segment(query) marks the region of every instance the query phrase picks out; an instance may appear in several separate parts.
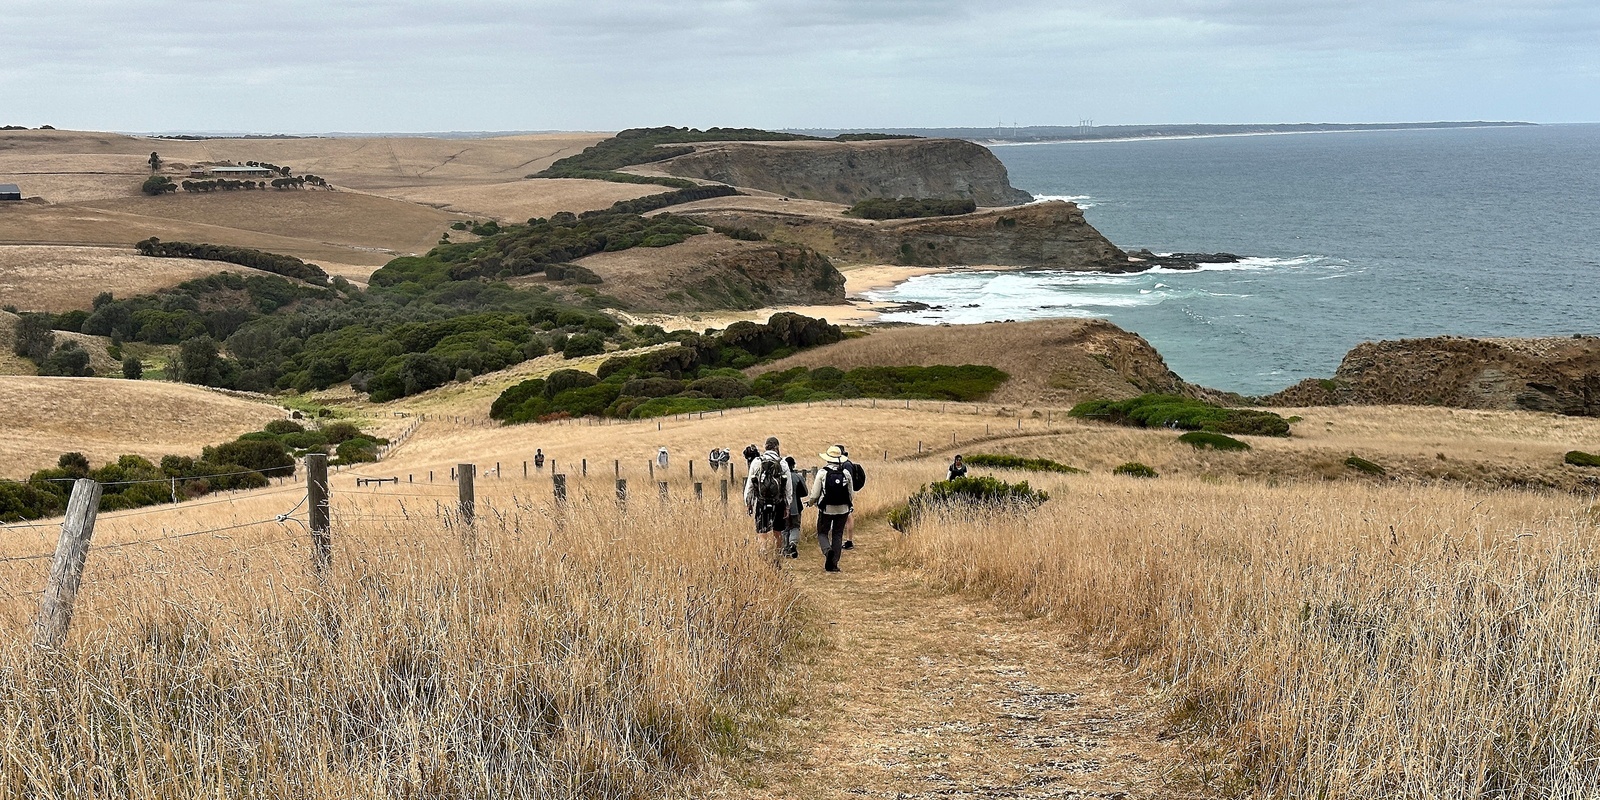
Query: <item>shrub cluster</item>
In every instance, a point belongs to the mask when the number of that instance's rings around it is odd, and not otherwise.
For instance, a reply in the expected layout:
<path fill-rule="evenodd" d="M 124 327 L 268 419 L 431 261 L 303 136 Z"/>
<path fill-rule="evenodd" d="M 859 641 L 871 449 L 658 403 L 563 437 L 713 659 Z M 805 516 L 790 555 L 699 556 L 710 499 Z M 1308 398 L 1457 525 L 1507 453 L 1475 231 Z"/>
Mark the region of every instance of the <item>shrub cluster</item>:
<path fill-rule="evenodd" d="M 441 244 L 424 256 L 396 258 L 371 275 L 371 286 L 401 288 L 413 283 L 418 291 L 448 282 L 481 278 L 500 279 L 545 272 L 551 264 L 563 264 L 595 253 L 620 251 L 639 246 L 656 247 L 679 243 L 706 230 L 690 220 L 666 214 L 645 218 L 637 214 L 604 212 L 580 217 L 569 212 L 529 220 L 527 224 L 507 226 L 480 241 Z"/>
<path fill-rule="evenodd" d="M 1342 463 L 1346 466 L 1361 472 L 1375 476 L 1382 477 L 1387 475 L 1387 470 L 1379 464 L 1357 456 L 1351 455 Z"/>
<path fill-rule="evenodd" d="M 722 184 L 696 185 L 670 192 L 650 195 L 640 198 L 615 202 L 609 209 L 586 211 L 578 216 L 583 219 L 610 214 L 629 214 L 640 215 L 672 206 L 695 201 L 743 194 L 733 187 Z"/>
<path fill-rule="evenodd" d="M 1069 474 L 1080 474 L 1085 471 L 1049 459 L 1039 458 L 1027 458 L 1004 454 L 972 454 L 964 457 L 964 461 L 968 466 L 993 468 L 1012 469 Z"/>
<path fill-rule="evenodd" d="M 1178 437 L 1179 442 L 1189 444 L 1197 449 L 1209 448 L 1221 451 L 1247 451 L 1252 449 L 1249 444 L 1225 435 L 1203 431 L 1191 431 Z"/>
<path fill-rule="evenodd" d="M 319 266 L 305 262 L 296 257 L 233 246 L 179 242 L 163 242 L 154 237 L 135 243 L 135 248 L 141 255 L 154 257 L 199 259 L 230 263 L 305 281 L 322 286 L 328 285 L 329 277 Z"/>
<path fill-rule="evenodd" d="M 1230 409 L 1195 399 L 1169 395 L 1148 394 L 1121 401 L 1099 400 L 1078 404 L 1068 413 L 1072 416 L 1087 419 L 1094 419 L 1134 427 L 1170 427 L 1184 430 L 1239 435 L 1289 436 L 1289 423 L 1277 413 L 1248 409 Z"/>
<path fill-rule="evenodd" d="M 857 202 L 845 212 L 847 216 L 876 220 L 949 216 L 973 213 L 976 209 L 976 203 L 969 199 L 941 198 L 873 198 Z"/>
<path fill-rule="evenodd" d="M 78 342 L 69 340 L 59 343 L 52 329 L 57 316 L 46 313 L 24 313 L 19 315 L 13 339 L 13 353 L 34 362 L 41 376 L 91 377 L 95 374 L 90 366 L 90 356 Z"/>
<path fill-rule="evenodd" d="M 1566 453 L 1564 459 L 1564 463 L 1574 466 L 1587 467 L 1600 467 L 1600 456 L 1598 456 L 1581 451 L 1574 450 Z"/>
<path fill-rule="evenodd" d="M 763 324 L 740 322 L 717 334 L 702 335 L 683 330 L 669 334 L 645 325 L 639 332 L 675 345 L 632 357 L 617 356 L 603 363 L 595 376 L 575 370 L 560 370 L 546 379 L 533 379 L 507 389 L 493 404 L 490 417 L 507 422 L 531 422 L 558 414 L 573 416 L 647 417 L 766 403 L 740 371 L 764 360 L 784 357 L 798 350 L 839 341 L 844 337 L 840 329 L 821 320 L 782 312 Z"/>
<path fill-rule="evenodd" d="M 1048 492 L 1033 489 L 1025 480 L 1014 484 L 985 476 L 967 476 L 924 486 L 909 498 L 906 504 L 890 511 L 889 522 L 894 529 L 903 533 L 908 531 L 923 514 L 939 510 L 973 511 L 978 510 L 1023 510 L 1037 507 L 1050 499 Z"/>
<path fill-rule="evenodd" d="M 265 487 L 269 478 L 294 475 L 300 456 L 337 448 L 336 464 L 376 460 L 376 448 L 388 440 L 364 435 L 352 422 L 333 422 L 313 431 L 294 421 L 278 420 L 268 423 L 263 430 L 242 435 L 234 441 L 202 449 L 200 457 L 165 455 L 156 464 L 139 455 L 121 455 L 117 460 L 92 469 L 87 457 L 77 452 L 61 454 L 56 468 L 35 471 L 25 482 L 0 482 L 0 521 L 9 522 L 63 514 L 74 480 L 85 477 L 103 484 L 101 511 L 119 510 L 174 502 L 174 492 L 178 499 L 192 499 L 212 492 Z"/>
<path fill-rule="evenodd" d="M 1159 477 L 1159 473 L 1151 467 L 1139 462 L 1128 462 L 1114 468 L 1112 474 L 1138 478 L 1155 478 Z"/>
<path fill-rule="evenodd" d="M 174 192 L 179 188 L 171 179 L 165 176 L 152 175 L 142 183 L 141 190 L 145 195 L 158 196 Z"/>

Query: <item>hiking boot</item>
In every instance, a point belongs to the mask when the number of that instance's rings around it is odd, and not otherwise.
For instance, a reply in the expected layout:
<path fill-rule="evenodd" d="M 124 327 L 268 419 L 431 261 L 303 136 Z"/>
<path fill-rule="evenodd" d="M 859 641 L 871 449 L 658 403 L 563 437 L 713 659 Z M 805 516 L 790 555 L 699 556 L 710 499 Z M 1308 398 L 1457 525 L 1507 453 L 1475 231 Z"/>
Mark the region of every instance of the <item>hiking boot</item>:
<path fill-rule="evenodd" d="M 833 572 L 835 573 L 843 571 L 839 567 L 835 565 L 827 566 L 825 568 L 825 572 Z"/>
<path fill-rule="evenodd" d="M 786 554 L 789 558 L 794 559 L 798 558 L 798 549 L 796 544 L 791 543 L 786 546 Z"/>
<path fill-rule="evenodd" d="M 854 548 L 854 544 L 853 541 L 847 540 L 842 544 L 842 549 L 849 550 Z"/>

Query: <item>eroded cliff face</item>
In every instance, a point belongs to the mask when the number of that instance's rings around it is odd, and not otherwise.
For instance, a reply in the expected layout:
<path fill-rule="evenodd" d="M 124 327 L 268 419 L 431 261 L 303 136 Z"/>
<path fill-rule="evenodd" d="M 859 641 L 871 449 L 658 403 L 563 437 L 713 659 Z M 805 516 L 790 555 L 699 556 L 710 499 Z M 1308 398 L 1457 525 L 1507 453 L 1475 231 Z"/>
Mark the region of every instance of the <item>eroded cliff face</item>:
<path fill-rule="evenodd" d="M 849 204 L 865 199 L 906 197 L 971 199 L 980 206 L 1009 206 L 1032 201 L 1032 196 L 1011 186 L 1005 167 L 986 147 L 962 140 L 917 139 L 861 142 L 733 142 L 702 145 L 693 153 L 652 165 L 673 175 L 763 190 L 789 197 Z"/>
<path fill-rule="evenodd" d="M 1070 202 L 1055 201 L 952 217 L 872 222 L 836 216 L 783 213 L 738 207 L 708 208 L 684 212 L 709 223 L 758 231 L 773 240 L 803 244 L 842 262 L 934 266 L 988 265 L 1067 270 L 1125 272 L 1147 269 L 1149 265 L 1129 261 L 1127 255 L 1085 221 L 1082 210 Z"/>
<path fill-rule="evenodd" d="M 1476 339 L 1453 337 L 1362 343 L 1347 354 L 1332 379 L 1309 379 L 1263 400 L 1274 405 L 1385 405 L 1390 404 L 1435 405 L 1469 409 L 1542 411 L 1578 416 L 1600 416 L 1600 338 Z"/>

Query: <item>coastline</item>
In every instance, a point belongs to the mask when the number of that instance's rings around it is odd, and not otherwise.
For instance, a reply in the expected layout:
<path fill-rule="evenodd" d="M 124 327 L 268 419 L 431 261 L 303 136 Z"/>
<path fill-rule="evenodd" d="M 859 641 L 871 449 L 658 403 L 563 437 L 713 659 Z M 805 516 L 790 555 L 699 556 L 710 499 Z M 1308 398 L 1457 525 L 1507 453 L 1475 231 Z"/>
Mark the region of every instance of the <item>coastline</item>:
<path fill-rule="evenodd" d="M 1005 147 L 1062 144 L 1087 144 L 1248 137 L 1316 135 L 1361 133 L 1389 133 L 1415 131 L 1471 130 L 1524 127 L 1520 125 L 1492 125 L 1467 125 L 1428 127 L 1390 128 L 1358 128 L 1327 130 L 1275 131 L 1181 134 L 1100 138 L 1057 139 L 1030 141 L 998 140 L 994 139 L 973 141 L 986 147 Z"/>

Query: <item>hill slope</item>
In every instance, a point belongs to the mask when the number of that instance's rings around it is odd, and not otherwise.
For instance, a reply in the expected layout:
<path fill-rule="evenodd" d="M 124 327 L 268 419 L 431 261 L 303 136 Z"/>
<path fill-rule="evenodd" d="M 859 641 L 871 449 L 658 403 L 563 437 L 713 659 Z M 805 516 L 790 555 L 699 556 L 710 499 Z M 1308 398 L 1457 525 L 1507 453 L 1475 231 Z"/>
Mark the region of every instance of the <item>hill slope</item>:
<path fill-rule="evenodd" d="M 1199 396 L 1213 393 L 1189 383 L 1168 369 L 1159 353 L 1143 339 L 1103 320 L 1058 319 L 1027 322 L 935 327 L 913 326 L 880 330 L 869 335 L 810 350 L 748 372 L 756 373 L 802 366 L 809 368 L 832 366 L 845 370 L 869 366 L 989 365 L 1007 372 L 1012 377 L 991 396 L 992 403 L 1069 405 L 1094 398 L 1124 398 L 1152 392 Z"/>

